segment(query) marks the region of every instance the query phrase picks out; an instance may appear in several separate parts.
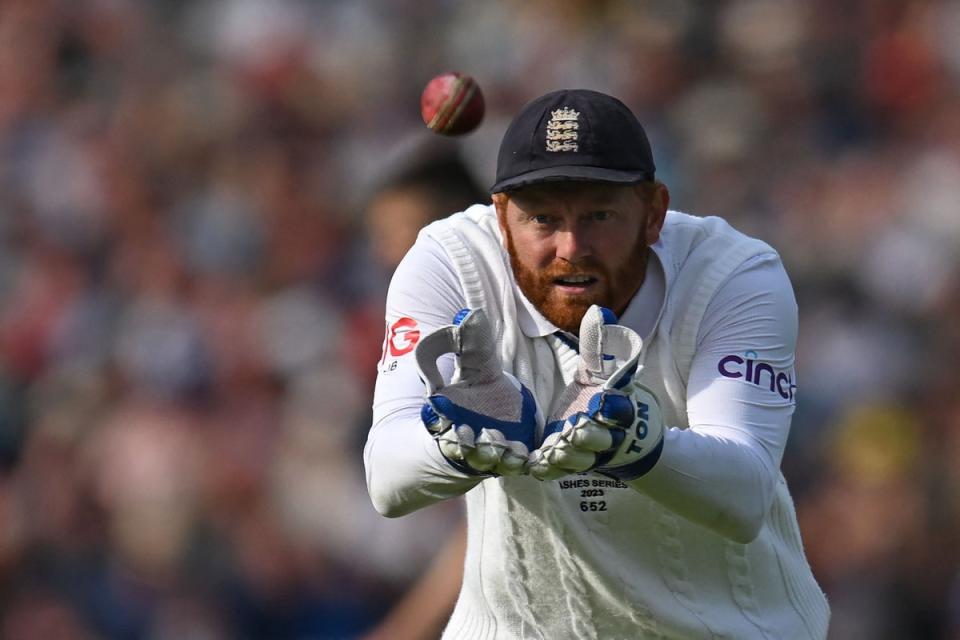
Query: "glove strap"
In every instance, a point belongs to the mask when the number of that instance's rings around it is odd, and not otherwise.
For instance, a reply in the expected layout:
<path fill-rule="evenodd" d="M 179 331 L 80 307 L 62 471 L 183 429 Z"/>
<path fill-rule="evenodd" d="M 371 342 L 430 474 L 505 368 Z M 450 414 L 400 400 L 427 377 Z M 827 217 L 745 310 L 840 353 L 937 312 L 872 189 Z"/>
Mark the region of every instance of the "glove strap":
<path fill-rule="evenodd" d="M 599 469 L 601 468 L 594 469 L 594 471 L 608 477 L 623 481 L 629 481 L 641 477 L 650 471 L 656 464 L 659 460 L 662 454 L 665 439 L 661 438 L 659 442 L 649 454 L 634 462 L 618 467 Z"/>

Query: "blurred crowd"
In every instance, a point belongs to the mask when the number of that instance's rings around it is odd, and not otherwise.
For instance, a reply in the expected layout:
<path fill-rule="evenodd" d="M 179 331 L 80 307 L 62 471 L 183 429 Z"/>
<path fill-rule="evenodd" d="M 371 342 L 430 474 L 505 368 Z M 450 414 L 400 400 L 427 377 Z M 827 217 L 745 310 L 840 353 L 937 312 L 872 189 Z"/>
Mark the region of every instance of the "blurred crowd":
<path fill-rule="evenodd" d="M 775 245 L 784 257 L 800 302 L 799 403 L 783 468 L 795 497 L 808 555 L 833 607 L 832 639 L 960 639 L 960 0 L 511 0 L 465 3 L 444 0 L 3 0 L 0 4 L 0 637 L 8 639 L 316 639 L 361 637 L 378 623 L 460 525 L 460 504 L 443 504 L 396 521 L 378 517 L 365 494 L 361 457 L 383 332 L 383 300 L 391 271 L 423 223 L 487 196 L 500 137 L 512 114 L 528 100 L 559 87 L 594 88 L 619 96 L 638 113 L 650 133 L 660 178 L 671 188 L 674 209 L 719 216 Z M 429 138 L 419 120 L 419 90 L 432 75 L 453 68 L 477 77 L 489 108 L 482 128 L 460 141 Z"/>

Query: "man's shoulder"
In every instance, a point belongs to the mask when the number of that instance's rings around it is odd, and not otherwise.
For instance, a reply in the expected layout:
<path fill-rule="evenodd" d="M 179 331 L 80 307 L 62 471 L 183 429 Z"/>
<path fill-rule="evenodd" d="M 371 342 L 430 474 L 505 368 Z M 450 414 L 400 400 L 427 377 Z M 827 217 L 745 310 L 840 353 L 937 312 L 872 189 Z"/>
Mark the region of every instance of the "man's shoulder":
<path fill-rule="evenodd" d="M 757 252 L 767 251 L 776 253 L 770 244 L 741 232 L 724 219 L 717 216 L 699 216 L 671 210 L 667 213 L 658 243 L 662 249 L 682 261 L 689 253 L 699 250 L 719 251 L 734 245 L 749 245 Z"/>
<path fill-rule="evenodd" d="M 662 231 L 669 233 L 693 233 L 705 236 L 727 236 L 734 238 L 752 239 L 751 237 L 732 226 L 728 221 L 721 217 L 712 215 L 703 216 L 695 215 L 674 210 L 668 210 Z"/>
<path fill-rule="evenodd" d="M 487 295 L 481 290 L 492 282 L 509 282 L 509 262 L 502 241 L 495 211 L 492 205 L 473 205 L 463 211 L 432 223 L 421 230 L 416 244 L 434 243 L 444 253 L 445 261 L 456 273 L 465 290 L 469 306 L 483 306 L 482 301 Z"/>
<path fill-rule="evenodd" d="M 455 262 L 463 266 L 467 262 L 475 263 L 481 261 L 500 263 L 505 253 L 494 207 L 490 205 L 477 204 L 470 207 L 465 210 L 434 222 L 424 227 L 420 232 L 417 242 L 432 241 L 439 243 Z"/>
<path fill-rule="evenodd" d="M 422 232 L 432 236 L 453 229 L 461 229 L 467 227 L 479 227 L 485 229 L 490 229 L 496 225 L 496 213 L 492 204 L 474 204 L 466 209 L 435 221 L 424 227 Z"/>

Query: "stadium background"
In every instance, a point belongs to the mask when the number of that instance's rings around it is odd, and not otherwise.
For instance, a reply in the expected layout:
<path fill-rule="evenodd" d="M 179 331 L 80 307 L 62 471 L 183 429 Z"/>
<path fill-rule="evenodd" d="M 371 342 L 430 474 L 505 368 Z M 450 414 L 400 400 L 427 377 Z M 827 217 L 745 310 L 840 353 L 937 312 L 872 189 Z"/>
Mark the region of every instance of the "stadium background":
<path fill-rule="evenodd" d="M 455 503 L 392 522 L 375 515 L 365 494 L 360 457 L 382 332 L 382 302 L 390 264 L 381 246 L 404 224 L 364 214 L 372 189 L 422 146 L 417 100 L 424 81 L 441 70 L 473 73 L 485 91 L 489 112 L 481 129 L 455 146 L 477 182 L 490 185 L 496 147 L 509 115 L 529 99 L 558 87 L 591 87 L 621 96 L 644 120 L 676 209 L 718 215 L 778 246 L 792 276 L 801 306 L 798 406 L 784 467 L 796 499 L 809 557 L 833 607 L 832 639 L 960 638 L 960 4 L 954 0 L 517 1 L 462 3 L 449 0 L 200 0 L 4 0 L 0 5 L 0 636 L 7 638 L 347 638 L 369 629 L 423 568 L 460 516 Z"/>

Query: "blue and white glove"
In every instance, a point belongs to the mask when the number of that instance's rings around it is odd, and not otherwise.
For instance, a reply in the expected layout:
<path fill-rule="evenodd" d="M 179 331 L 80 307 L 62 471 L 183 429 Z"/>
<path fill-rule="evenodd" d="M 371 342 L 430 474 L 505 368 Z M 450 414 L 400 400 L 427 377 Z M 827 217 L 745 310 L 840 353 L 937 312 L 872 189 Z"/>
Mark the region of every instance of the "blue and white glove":
<path fill-rule="evenodd" d="M 577 374 L 558 399 L 545 428 L 543 443 L 529 458 L 529 474 L 541 480 L 551 480 L 573 473 L 592 470 L 620 480 L 631 480 L 646 474 L 658 461 L 663 448 L 663 423 L 658 401 L 652 392 L 635 381 L 643 341 L 633 330 L 615 323 L 617 318 L 610 310 L 594 305 L 585 314 L 580 327 L 580 357 Z"/>
<path fill-rule="evenodd" d="M 455 468 L 473 475 L 514 475 L 525 473 L 529 453 L 534 447 L 539 416 L 536 400 L 530 391 L 511 375 L 503 371 L 495 343 L 493 330 L 483 310 L 463 309 L 454 319 L 454 324 L 440 328 L 420 340 L 414 353 L 421 377 L 426 387 L 426 401 L 421 410 L 421 420 L 437 441 L 442 454 Z M 451 352 L 456 355 L 457 367 L 451 384 L 446 385 L 437 367 L 437 358 Z"/>

